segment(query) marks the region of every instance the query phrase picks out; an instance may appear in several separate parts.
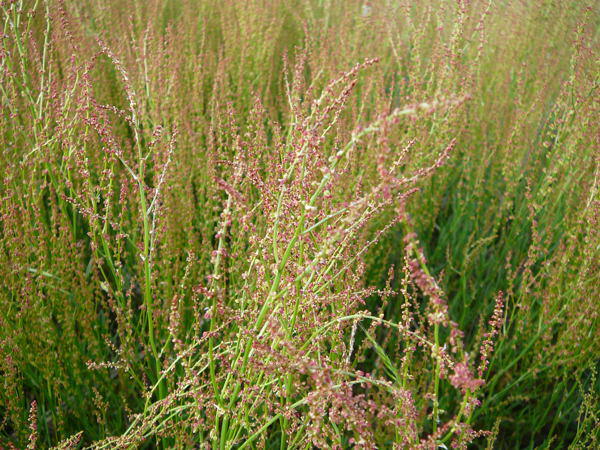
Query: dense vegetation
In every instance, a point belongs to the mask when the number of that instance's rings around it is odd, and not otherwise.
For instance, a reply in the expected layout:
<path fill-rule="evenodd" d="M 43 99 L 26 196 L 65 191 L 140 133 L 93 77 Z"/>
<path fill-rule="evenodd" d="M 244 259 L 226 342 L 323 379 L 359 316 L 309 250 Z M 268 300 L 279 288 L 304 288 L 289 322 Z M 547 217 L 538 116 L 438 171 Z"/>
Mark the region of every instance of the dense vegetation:
<path fill-rule="evenodd" d="M 426 0 L 130 0 L 2 0 L 0 15 L 0 447 L 5 448 L 446 448 L 598 448 L 600 251 L 599 12 L 596 1 Z"/>

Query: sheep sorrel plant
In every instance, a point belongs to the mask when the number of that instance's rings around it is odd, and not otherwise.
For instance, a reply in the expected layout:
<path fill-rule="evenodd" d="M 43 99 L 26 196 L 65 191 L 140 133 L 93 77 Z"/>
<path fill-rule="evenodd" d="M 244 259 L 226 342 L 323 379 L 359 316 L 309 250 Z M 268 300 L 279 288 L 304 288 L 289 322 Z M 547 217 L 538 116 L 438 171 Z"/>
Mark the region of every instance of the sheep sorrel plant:
<path fill-rule="evenodd" d="M 350 0 L 194 0 L 0 0 L 0 382 L 0 448 L 200 448 L 213 449 L 398 448 L 595 448 L 599 445 L 598 316 L 600 243 L 598 61 L 599 10 L 594 2 Z"/>

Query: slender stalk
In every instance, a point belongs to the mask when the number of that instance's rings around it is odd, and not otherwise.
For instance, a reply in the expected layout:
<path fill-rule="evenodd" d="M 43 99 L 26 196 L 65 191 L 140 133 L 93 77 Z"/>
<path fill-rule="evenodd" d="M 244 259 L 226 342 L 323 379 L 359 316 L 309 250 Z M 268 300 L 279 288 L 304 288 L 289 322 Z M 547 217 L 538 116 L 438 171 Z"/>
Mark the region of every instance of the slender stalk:
<path fill-rule="evenodd" d="M 143 298 L 148 324 L 148 336 L 151 349 L 153 353 L 155 364 L 155 371 L 156 379 L 160 381 L 161 368 L 160 359 L 155 339 L 154 321 L 153 312 L 153 301 L 151 287 L 152 282 L 151 275 L 151 269 L 150 226 L 148 216 L 146 196 L 144 186 L 141 181 L 144 178 L 142 168 L 138 179 L 140 180 L 138 185 L 140 196 L 140 202 L 143 219 L 143 251 L 142 255 L 144 272 L 144 283 Z M 166 388 L 164 380 L 159 384 L 159 398 L 163 399 L 166 395 Z"/>

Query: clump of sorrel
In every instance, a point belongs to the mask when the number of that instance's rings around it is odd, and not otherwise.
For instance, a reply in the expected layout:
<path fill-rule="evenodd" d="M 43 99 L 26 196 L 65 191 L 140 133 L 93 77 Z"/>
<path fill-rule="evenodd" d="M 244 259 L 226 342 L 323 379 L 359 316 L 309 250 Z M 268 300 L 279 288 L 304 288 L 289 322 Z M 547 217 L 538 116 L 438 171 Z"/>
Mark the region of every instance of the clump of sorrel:
<path fill-rule="evenodd" d="M 428 270 L 414 233 L 406 235 L 406 273 L 413 290 L 404 292 L 407 308 L 401 322 L 373 315 L 365 307 L 365 299 L 374 296 L 390 297 L 394 291 L 364 287 L 362 257 L 390 228 L 407 222 L 403 207 L 420 182 L 445 163 L 456 143 L 452 139 L 429 167 L 406 171 L 413 141 L 408 141 L 401 152 L 390 152 L 388 133 L 435 111 L 459 107 L 463 102 L 453 99 L 413 105 L 382 113 L 367 124 L 344 112 L 360 74 L 378 62 L 366 60 L 319 89 L 303 82 L 307 51 L 299 52 L 287 89 L 291 121 L 285 136 L 273 124 L 265 130 L 265 110 L 257 97 L 252 114 L 258 120 L 231 138 L 231 130 L 240 130 L 231 103 L 218 108 L 220 126 L 213 130 L 216 142 L 229 142 L 232 147 L 215 145 L 213 176 L 221 210 L 213 241 L 210 272 L 193 289 L 191 311 L 184 311 L 178 294 L 172 295 L 166 340 L 157 344 L 164 349 L 160 354 L 151 343 L 150 351 L 161 365 L 147 392 L 144 410 L 135 414 L 125 434 L 97 443 L 97 447 L 133 445 L 154 435 L 165 443 L 201 440 L 220 447 L 265 445 L 274 427 L 281 441 L 296 446 L 375 448 L 391 436 L 399 447 L 429 446 L 436 442 L 454 442 L 463 446 L 479 434 L 468 427 L 484 367 L 474 379 L 460 340 L 462 335 L 448 315 L 444 294 Z M 442 425 L 438 402 L 440 383 L 447 380 L 464 399 L 455 417 L 447 417 Z M 405 367 L 396 367 L 373 337 L 381 328 L 396 333 Z M 374 348 L 390 366 L 390 373 L 368 373 L 357 368 L 357 361 Z M 375 176 L 362 181 L 355 162 L 364 152 L 377 160 Z M 408 360 L 435 367 L 421 392 L 423 375 L 408 368 Z M 428 311 L 423 322 L 409 302 L 418 303 L 417 293 L 426 299 Z M 374 230 L 370 223 L 391 213 L 391 220 Z M 142 254 L 144 263 L 153 252 L 160 252 L 160 238 L 155 246 Z M 490 340 L 501 320 L 500 306 L 490 333 Z M 135 101 L 130 90 L 131 122 L 135 121 Z M 486 342 L 481 364 L 488 359 L 492 345 Z M 141 179 L 132 169 L 130 184 L 140 185 Z M 448 343 L 442 342 L 440 329 L 450 329 Z M 270 129 L 276 132 L 269 143 L 266 137 Z M 130 370 L 125 366 L 113 365 L 115 370 Z M 194 264 L 194 255 L 189 255 L 188 266 Z"/>

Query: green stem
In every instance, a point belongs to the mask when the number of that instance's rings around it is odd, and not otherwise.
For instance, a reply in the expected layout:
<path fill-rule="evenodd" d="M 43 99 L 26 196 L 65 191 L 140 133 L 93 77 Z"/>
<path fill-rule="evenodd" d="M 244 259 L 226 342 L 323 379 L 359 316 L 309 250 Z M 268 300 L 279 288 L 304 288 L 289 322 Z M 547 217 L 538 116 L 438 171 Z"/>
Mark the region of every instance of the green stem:
<path fill-rule="evenodd" d="M 143 242 L 144 246 L 143 253 L 144 277 L 144 288 L 143 299 L 147 315 L 149 340 L 151 349 L 154 357 L 155 363 L 156 379 L 161 380 L 161 367 L 159 355 L 155 340 L 154 324 L 151 285 L 151 269 L 150 258 L 151 254 L 150 241 L 150 226 L 148 218 L 147 202 L 143 182 L 143 170 L 140 166 L 140 172 L 138 184 L 140 195 L 140 202 L 143 219 Z M 164 380 L 159 384 L 159 398 L 162 399 L 166 396 Z"/>

